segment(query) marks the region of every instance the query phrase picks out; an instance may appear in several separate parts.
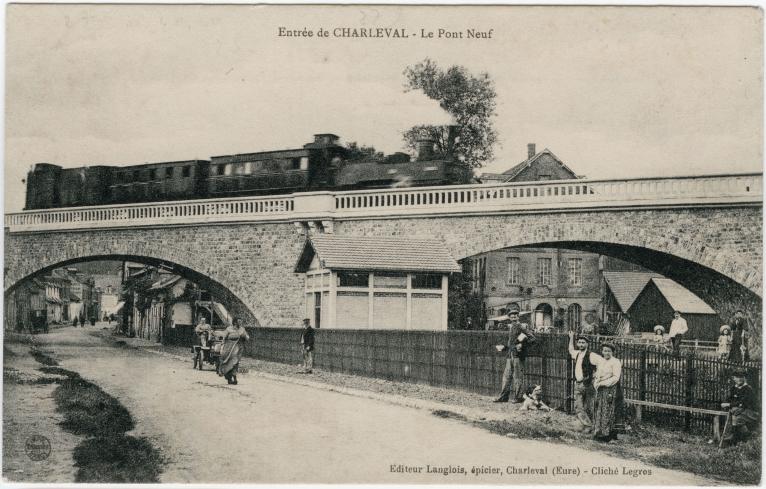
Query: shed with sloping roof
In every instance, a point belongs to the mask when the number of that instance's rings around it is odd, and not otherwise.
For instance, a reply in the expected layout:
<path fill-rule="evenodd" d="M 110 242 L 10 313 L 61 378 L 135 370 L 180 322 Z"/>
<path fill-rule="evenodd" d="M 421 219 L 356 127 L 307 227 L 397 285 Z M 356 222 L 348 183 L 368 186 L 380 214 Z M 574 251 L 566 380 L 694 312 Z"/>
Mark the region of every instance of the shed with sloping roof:
<path fill-rule="evenodd" d="M 294 271 L 305 275 L 306 316 L 315 327 L 363 329 L 388 329 L 447 330 L 448 274 L 461 272 L 461 268 L 441 241 L 429 239 L 415 239 L 400 237 L 362 237 L 327 235 L 321 235 L 308 238 Z"/>
<path fill-rule="evenodd" d="M 716 311 L 696 295 L 671 279 L 654 277 L 650 280 L 636 298 L 628 311 L 634 331 L 651 332 L 656 324 L 663 325 L 667 332 L 673 319 L 674 311 L 678 311 L 687 322 L 689 330 L 685 335 L 685 339 L 715 340 L 719 333 L 719 328 L 722 323 Z"/>

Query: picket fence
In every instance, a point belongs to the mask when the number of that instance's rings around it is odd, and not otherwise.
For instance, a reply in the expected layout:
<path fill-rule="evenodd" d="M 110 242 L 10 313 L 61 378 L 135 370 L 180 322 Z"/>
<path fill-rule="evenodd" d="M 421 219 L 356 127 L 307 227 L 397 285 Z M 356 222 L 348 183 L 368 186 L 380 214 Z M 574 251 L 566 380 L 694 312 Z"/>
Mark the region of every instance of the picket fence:
<path fill-rule="evenodd" d="M 496 331 L 422 331 L 319 329 L 316 333 L 315 366 L 323 370 L 468 391 L 490 396 L 498 394 L 506 358 L 506 354 L 497 352 L 495 345 L 507 342 L 507 333 Z M 681 406 L 716 409 L 728 398 L 731 370 L 743 366 L 704 357 L 689 352 L 677 355 L 645 346 L 615 343 L 616 355 L 623 364 L 622 390 L 625 398 Z M 525 382 L 530 385 L 542 384 L 548 404 L 569 413 L 573 412 L 573 364 L 567 350 L 568 336 L 560 334 L 539 334 L 527 358 Z M 245 356 L 275 362 L 297 364 L 301 361 L 300 328 L 258 328 L 250 331 L 252 340 L 245 346 Z M 693 431 L 710 430 L 713 419 L 708 415 L 644 407 L 643 418 L 664 425 Z M 165 343 L 189 346 L 194 336 L 190 328 L 179 327 L 164 335 Z M 750 385 L 761 386 L 761 365 L 752 362 L 745 365 Z M 594 351 L 609 338 L 593 337 Z"/>

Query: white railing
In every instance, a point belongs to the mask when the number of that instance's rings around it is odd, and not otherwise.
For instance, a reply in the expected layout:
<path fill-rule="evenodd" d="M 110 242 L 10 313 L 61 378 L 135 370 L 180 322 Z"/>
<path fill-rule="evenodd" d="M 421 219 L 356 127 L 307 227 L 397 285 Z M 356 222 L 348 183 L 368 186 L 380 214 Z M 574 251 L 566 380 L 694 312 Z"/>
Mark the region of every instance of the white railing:
<path fill-rule="evenodd" d="M 5 216 L 5 226 L 11 232 L 153 226 L 238 222 L 325 220 L 430 215 L 564 211 L 650 207 L 744 205 L 762 205 L 762 174 L 751 174 L 609 180 L 569 180 L 505 184 L 469 185 L 334 192 L 312 192 L 280 196 L 216 199 L 26 211 Z"/>
<path fill-rule="evenodd" d="M 477 185 L 407 189 L 388 189 L 372 191 L 339 192 L 335 194 L 336 216 L 377 216 L 389 213 L 440 214 L 487 212 L 507 210 L 514 211 L 631 207 L 755 203 L 762 202 L 762 174 L 744 174 L 694 177 L 628 179 L 622 180 L 565 180 L 559 181 Z"/>
<path fill-rule="evenodd" d="M 282 197 L 221 199 L 101 206 L 29 211 L 5 215 L 5 225 L 11 232 L 121 227 L 197 224 L 239 221 L 267 221 L 284 219 L 293 213 L 294 205 L 292 196 L 280 196 Z"/>

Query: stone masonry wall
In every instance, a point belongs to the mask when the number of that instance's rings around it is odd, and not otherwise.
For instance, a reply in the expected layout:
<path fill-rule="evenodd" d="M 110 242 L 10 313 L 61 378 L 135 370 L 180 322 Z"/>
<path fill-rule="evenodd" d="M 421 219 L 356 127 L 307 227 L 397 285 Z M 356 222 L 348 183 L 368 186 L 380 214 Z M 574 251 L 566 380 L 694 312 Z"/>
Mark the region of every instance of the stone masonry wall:
<path fill-rule="evenodd" d="M 694 270 L 696 282 L 706 273 L 739 287 L 759 304 L 762 291 L 762 245 L 761 208 L 746 208 L 648 210 L 394 219 L 350 220 L 335 223 L 335 233 L 341 235 L 407 236 L 442 239 L 457 260 L 479 253 L 511 246 L 571 241 L 605 243 L 619 247 L 638 247 L 661 252 L 701 265 Z M 306 238 L 292 222 L 262 224 L 232 224 L 148 229 L 73 231 L 55 233 L 5 234 L 5 291 L 32 274 L 68 261 L 119 256 L 138 258 L 147 257 L 179 265 L 205 276 L 240 300 L 260 325 L 274 327 L 297 326 L 304 310 L 303 278 L 292 271 Z"/>

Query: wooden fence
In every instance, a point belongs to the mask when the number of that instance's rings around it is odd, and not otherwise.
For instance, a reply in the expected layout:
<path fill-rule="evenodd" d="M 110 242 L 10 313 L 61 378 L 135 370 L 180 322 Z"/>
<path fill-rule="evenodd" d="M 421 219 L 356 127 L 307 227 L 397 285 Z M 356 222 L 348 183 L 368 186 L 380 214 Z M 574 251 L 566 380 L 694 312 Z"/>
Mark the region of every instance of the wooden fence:
<path fill-rule="evenodd" d="M 507 331 L 409 331 L 316 329 L 315 366 L 326 370 L 397 381 L 418 383 L 491 395 L 499 394 L 507 354 L 496 352 L 495 345 L 507 342 Z M 716 409 L 727 399 L 730 386 L 729 380 L 732 369 L 740 365 L 717 361 L 687 353 L 678 356 L 638 345 L 617 344 L 615 356 L 621 360 L 623 367 L 622 387 L 625 398 L 682 406 Z M 526 363 L 526 384 L 542 384 L 549 406 L 573 413 L 573 364 L 568 353 L 568 336 L 559 334 L 538 334 Z M 302 330 L 294 328 L 257 328 L 250 331 L 252 340 L 246 344 L 245 355 L 274 362 L 300 364 L 302 357 L 299 341 Z M 644 407 L 644 419 L 651 419 L 659 423 L 696 431 L 712 427 L 711 416 Z M 189 345 L 192 338 L 191 328 L 177 328 L 164 336 L 167 343 Z M 753 386 L 761 386 L 761 366 L 750 362 L 747 366 L 749 381 Z M 593 338 L 594 350 L 598 351 L 604 337 Z"/>

